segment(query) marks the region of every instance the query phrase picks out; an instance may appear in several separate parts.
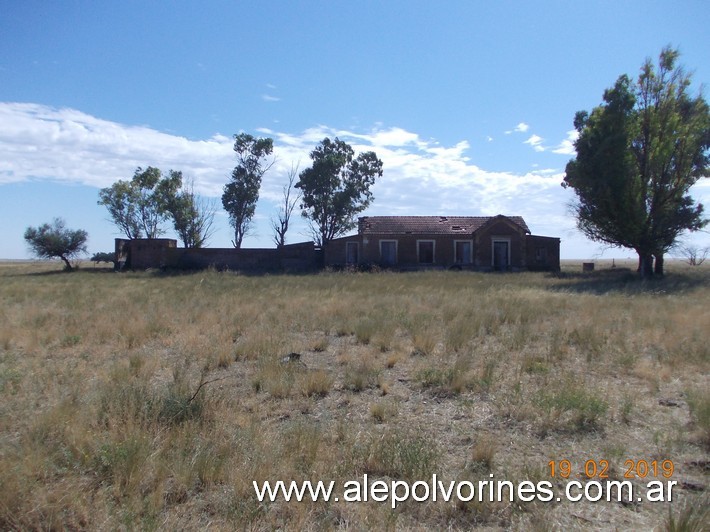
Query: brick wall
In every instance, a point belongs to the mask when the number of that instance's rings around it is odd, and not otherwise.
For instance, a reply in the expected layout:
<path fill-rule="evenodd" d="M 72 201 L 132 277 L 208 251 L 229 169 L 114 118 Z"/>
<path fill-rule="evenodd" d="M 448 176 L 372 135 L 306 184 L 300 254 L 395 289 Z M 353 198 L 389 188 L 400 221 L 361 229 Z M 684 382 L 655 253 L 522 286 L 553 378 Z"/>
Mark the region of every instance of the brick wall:
<path fill-rule="evenodd" d="M 292 271 L 308 271 L 317 268 L 319 254 L 312 242 L 287 245 L 282 248 L 246 249 L 222 248 L 177 248 L 177 241 L 170 239 L 140 239 L 132 240 L 116 239 L 116 249 L 117 257 L 122 256 L 127 257 L 126 267 L 133 269 L 164 268 L 200 269 L 212 267 L 222 270 L 226 269 L 251 272 Z"/>

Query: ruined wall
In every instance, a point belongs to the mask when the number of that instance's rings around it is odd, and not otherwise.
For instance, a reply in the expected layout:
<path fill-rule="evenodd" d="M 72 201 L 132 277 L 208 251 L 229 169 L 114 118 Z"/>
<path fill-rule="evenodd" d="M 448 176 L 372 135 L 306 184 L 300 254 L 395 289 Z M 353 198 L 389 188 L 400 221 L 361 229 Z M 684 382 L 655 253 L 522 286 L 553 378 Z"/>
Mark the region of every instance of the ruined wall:
<path fill-rule="evenodd" d="M 170 239 L 138 239 L 132 240 L 116 239 L 116 252 L 117 260 L 125 260 L 125 268 L 134 269 L 165 268 L 200 269 L 211 267 L 221 270 L 229 270 L 253 272 L 310 271 L 318 266 L 319 253 L 312 242 L 287 245 L 282 248 L 246 249 L 222 248 L 178 248 L 176 240 Z"/>
<path fill-rule="evenodd" d="M 315 269 L 317 265 L 317 255 L 313 242 L 286 245 L 282 248 L 259 248 L 245 249 L 223 248 L 182 249 L 175 267 L 190 269 L 198 269 L 212 267 L 221 270 L 234 270 L 254 272 L 297 271 L 307 271 Z"/>
<path fill-rule="evenodd" d="M 537 270 L 560 271 L 560 239 L 556 237 L 550 237 L 535 235 L 527 235 L 526 240 L 526 261 L 529 270 Z"/>

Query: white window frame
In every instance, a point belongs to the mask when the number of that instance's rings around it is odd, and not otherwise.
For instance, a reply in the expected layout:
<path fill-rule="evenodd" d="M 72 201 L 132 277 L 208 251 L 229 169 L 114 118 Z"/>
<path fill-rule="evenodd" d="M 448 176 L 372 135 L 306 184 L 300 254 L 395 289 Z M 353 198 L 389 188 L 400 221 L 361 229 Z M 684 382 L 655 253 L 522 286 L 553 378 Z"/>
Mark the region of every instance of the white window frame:
<path fill-rule="evenodd" d="M 417 263 L 420 264 L 432 264 L 432 265 L 436 263 L 436 240 L 432 239 L 416 239 L 417 253 Z M 432 243 L 432 262 L 422 262 L 420 255 L 420 243 Z"/>
<path fill-rule="evenodd" d="M 457 240 L 454 240 L 454 264 L 462 264 L 464 265 L 469 264 L 473 264 L 473 240 L 469 239 L 461 239 Z M 468 262 L 458 262 L 457 249 L 457 243 L 468 243 L 470 247 L 469 246 L 469 251 Z"/>
<path fill-rule="evenodd" d="M 491 236 L 491 267 L 495 268 L 495 243 L 499 242 L 503 242 L 507 243 L 508 247 L 508 265 L 507 263 L 506 268 L 510 267 L 512 263 L 512 253 L 511 238 L 502 236 Z"/>
<path fill-rule="evenodd" d="M 381 262 L 383 262 L 382 244 L 385 243 L 394 243 L 395 249 L 395 259 L 393 263 L 393 264 L 397 264 L 398 262 L 398 240 L 394 239 L 380 239 L 378 244 L 379 248 L 380 263 Z"/>

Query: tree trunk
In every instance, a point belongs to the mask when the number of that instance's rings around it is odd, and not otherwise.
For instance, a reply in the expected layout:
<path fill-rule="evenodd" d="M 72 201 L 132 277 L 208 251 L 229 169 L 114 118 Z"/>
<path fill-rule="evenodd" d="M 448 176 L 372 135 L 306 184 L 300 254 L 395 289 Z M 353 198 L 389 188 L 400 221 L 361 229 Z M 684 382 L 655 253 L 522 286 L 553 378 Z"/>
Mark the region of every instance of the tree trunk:
<path fill-rule="evenodd" d="M 653 275 L 653 256 L 649 253 L 643 253 L 639 252 L 639 271 L 641 278 L 651 278 Z"/>
<path fill-rule="evenodd" d="M 73 269 L 71 265 L 69 260 L 64 256 L 60 256 L 60 259 L 65 263 L 65 267 L 66 271 L 73 271 Z"/>
<path fill-rule="evenodd" d="M 664 274 L 664 257 L 663 253 L 658 253 L 660 254 L 655 255 L 654 274 L 657 276 L 663 276 Z"/>

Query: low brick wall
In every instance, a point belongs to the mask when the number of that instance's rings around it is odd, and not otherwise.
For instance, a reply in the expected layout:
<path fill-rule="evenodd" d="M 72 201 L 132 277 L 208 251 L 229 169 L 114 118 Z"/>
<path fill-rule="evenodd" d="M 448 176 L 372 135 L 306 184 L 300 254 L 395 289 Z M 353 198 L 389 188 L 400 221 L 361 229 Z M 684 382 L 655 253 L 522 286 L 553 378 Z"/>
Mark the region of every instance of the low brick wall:
<path fill-rule="evenodd" d="M 117 264 L 133 269 L 166 268 L 191 269 L 203 269 L 211 267 L 221 270 L 229 270 L 251 272 L 298 272 L 315 270 L 319 265 L 320 251 L 315 249 L 313 242 L 309 242 L 287 245 L 281 248 L 263 248 L 245 249 L 223 248 L 178 248 L 175 239 L 138 239 L 134 240 L 116 239 L 116 248 Z"/>

